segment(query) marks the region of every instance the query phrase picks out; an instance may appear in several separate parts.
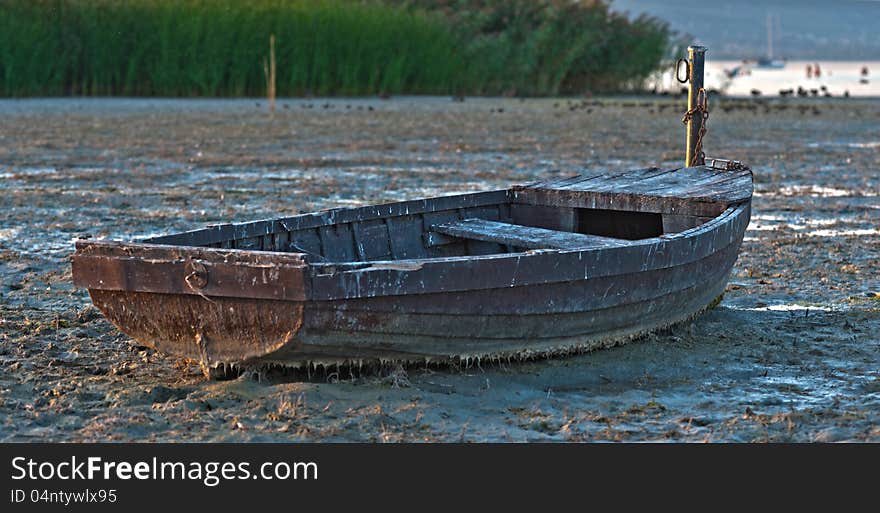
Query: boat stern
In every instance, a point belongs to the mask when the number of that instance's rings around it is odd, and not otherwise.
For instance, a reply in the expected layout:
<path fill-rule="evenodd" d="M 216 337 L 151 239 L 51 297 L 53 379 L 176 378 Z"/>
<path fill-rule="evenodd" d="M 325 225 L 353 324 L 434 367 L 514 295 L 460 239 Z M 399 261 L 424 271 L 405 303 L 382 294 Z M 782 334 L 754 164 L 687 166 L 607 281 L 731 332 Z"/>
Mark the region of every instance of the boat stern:
<path fill-rule="evenodd" d="M 138 341 L 166 353 L 199 361 L 205 372 L 221 364 L 246 361 L 266 356 L 294 343 L 302 325 L 304 300 L 306 296 L 305 262 L 300 255 L 210 248 L 182 247 L 102 241 L 78 241 L 72 260 L 74 284 L 88 289 L 93 303 L 116 327 Z"/>

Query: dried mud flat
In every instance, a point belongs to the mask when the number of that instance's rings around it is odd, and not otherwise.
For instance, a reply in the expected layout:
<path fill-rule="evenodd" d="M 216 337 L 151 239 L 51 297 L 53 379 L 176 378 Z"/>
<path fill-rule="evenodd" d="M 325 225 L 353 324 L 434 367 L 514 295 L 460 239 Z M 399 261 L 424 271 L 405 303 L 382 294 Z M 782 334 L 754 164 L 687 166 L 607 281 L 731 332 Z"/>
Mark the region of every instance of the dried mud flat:
<path fill-rule="evenodd" d="M 723 302 L 693 322 L 621 347 L 568 358 L 518 363 L 483 362 L 469 367 L 314 371 L 310 376 L 267 374 L 219 382 L 206 381 L 194 364 L 150 351 L 117 331 L 91 306 L 86 292 L 72 288 L 69 258 L 76 237 L 127 237 L 187 229 L 214 222 L 241 221 L 305 211 L 507 186 L 511 183 L 570 175 L 582 169 L 678 165 L 683 134 L 679 102 L 652 99 L 552 100 L 397 98 L 389 100 L 282 100 L 274 117 L 256 100 L 4 100 L 0 108 L 0 441 L 860 441 L 880 441 L 880 117 L 880 100 L 714 102 L 707 144 L 711 155 L 736 158 L 752 164 L 756 179 L 753 219 Z"/>

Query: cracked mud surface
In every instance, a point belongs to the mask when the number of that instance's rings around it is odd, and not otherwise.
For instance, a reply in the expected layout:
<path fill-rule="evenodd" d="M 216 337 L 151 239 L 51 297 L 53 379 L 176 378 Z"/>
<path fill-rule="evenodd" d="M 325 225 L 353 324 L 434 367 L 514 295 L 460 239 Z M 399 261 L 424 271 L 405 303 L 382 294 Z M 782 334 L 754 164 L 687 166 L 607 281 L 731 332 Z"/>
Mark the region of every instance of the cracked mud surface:
<path fill-rule="evenodd" d="M 510 441 L 674 440 L 680 441 L 880 441 L 880 136 L 880 100 L 714 102 L 706 145 L 710 155 L 747 161 L 756 173 L 752 221 L 722 304 L 690 323 L 621 347 L 568 358 L 456 368 L 327 372 L 320 370 L 309 376 L 248 376 L 225 382 L 206 381 L 195 364 L 156 353 L 121 334 L 92 307 L 85 291 L 73 289 L 68 258 L 78 236 L 127 238 L 194 228 L 207 223 L 249 220 L 323 209 L 503 187 L 513 183 L 567 176 L 589 169 L 679 165 L 684 134 L 679 103 L 654 99 L 556 100 L 397 98 L 389 100 L 282 100 L 271 119 L 260 100 L 2 100 L 0 110 L 0 441 Z"/>

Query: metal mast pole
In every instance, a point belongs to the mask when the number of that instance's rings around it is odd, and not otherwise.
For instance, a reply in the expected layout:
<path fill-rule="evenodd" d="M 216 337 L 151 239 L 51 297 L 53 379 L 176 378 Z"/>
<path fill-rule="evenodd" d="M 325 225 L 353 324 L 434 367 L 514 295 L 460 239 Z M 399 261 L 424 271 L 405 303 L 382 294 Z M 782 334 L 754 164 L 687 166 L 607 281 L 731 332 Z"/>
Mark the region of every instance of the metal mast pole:
<path fill-rule="evenodd" d="M 707 100 L 704 85 L 704 66 L 706 47 L 700 46 L 688 46 L 688 53 L 689 82 L 688 93 L 687 138 L 686 167 L 705 165 L 705 155 L 702 149 L 702 139 L 705 132 L 705 118 L 707 113 Z"/>

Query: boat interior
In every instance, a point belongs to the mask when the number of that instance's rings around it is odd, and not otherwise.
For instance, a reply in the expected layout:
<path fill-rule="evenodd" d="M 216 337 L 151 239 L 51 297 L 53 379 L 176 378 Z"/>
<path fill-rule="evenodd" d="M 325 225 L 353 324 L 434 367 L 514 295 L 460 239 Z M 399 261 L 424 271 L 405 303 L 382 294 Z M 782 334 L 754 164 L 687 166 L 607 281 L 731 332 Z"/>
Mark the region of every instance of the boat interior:
<path fill-rule="evenodd" d="M 680 232 L 699 226 L 720 214 L 732 202 L 751 195 L 751 176 L 702 168 L 667 170 L 651 168 L 626 173 L 585 175 L 555 181 L 518 186 L 511 189 L 355 208 L 337 209 L 279 219 L 240 224 L 215 225 L 206 229 L 143 240 L 149 243 L 281 252 L 304 253 L 310 263 L 366 262 L 514 253 L 537 249 L 569 250 L 626 245 L 634 241 Z"/>

